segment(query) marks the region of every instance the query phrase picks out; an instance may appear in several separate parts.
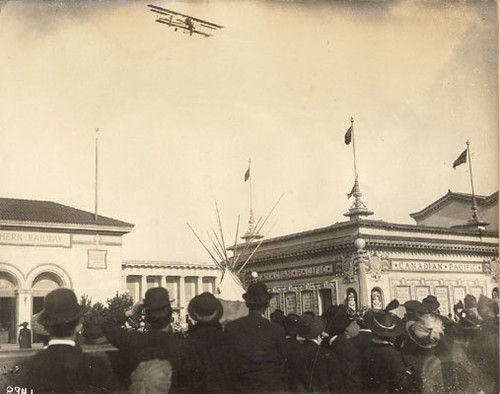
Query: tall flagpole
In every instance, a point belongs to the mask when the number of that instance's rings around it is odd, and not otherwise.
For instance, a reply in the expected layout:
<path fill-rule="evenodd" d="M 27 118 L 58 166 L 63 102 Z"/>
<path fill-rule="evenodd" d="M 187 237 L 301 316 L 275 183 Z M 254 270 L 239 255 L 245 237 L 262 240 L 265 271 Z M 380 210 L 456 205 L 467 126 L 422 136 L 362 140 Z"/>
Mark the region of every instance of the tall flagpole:
<path fill-rule="evenodd" d="M 354 165 L 355 179 L 356 183 L 358 179 L 358 175 L 356 161 L 355 139 L 354 126 L 354 120 L 352 116 L 351 119 L 351 132 L 353 147 Z"/>
<path fill-rule="evenodd" d="M 467 153 L 469 166 L 470 178 L 471 185 L 472 201 L 472 205 L 471 209 L 472 213 L 472 221 L 474 222 L 478 222 L 479 220 L 478 210 L 477 203 L 474 190 L 473 176 L 472 169 L 472 162 L 471 158 L 469 140 L 466 141 L 467 147 Z"/>
<path fill-rule="evenodd" d="M 241 238 L 248 242 L 253 240 L 263 238 L 256 230 L 254 221 L 253 210 L 252 184 L 251 160 L 250 157 L 247 163 L 249 163 L 247 171 L 248 175 L 250 199 L 250 204 L 249 221 L 248 219 L 249 226 L 247 231 Z"/>
<path fill-rule="evenodd" d="M 351 137 L 353 148 L 354 167 L 355 177 L 355 181 L 351 193 L 349 193 L 348 198 L 354 195 L 355 199 L 353 204 L 347 213 L 344 213 L 344 216 L 348 216 L 352 220 L 358 219 L 361 216 L 368 216 L 374 213 L 368 209 L 361 199 L 362 195 L 359 185 L 356 158 L 355 142 L 354 129 L 354 120 L 351 116 L 351 125 L 350 129 L 351 133 Z"/>
<path fill-rule="evenodd" d="M 98 218 L 98 136 L 99 128 L 96 128 L 95 133 L 95 185 L 95 202 L 94 217 L 97 222 Z"/>

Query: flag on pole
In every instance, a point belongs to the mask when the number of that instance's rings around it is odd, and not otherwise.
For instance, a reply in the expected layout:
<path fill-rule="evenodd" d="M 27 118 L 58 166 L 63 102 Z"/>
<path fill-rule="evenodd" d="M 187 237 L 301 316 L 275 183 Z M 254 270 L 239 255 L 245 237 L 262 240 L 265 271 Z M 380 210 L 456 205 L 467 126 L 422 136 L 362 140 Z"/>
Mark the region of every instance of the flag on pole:
<path fill-rule="evenodd" d="M 347 131 L 344 138 L 346 146 L 347 145 L 349 145 L 351 141 L 352 137 L 352 124 Z"/>
<path fill-rule="evenodd" d="M 453 169 L 454 169 L 458 166 L 462 164 L 467 162 L 467 149 L 460 154 L 460 155 L 453 163 Z"/>
<path fill-rule="evenodd" d="M 244 178 L 244 182 L 245 182 L 249 179 L 250 175 L 250 165 L 245 173 Z"/>
<path fill-rule="evenodd" d="M 356 186 L 356 182 L 355 182 L 350 193 L 346 195 L 348 196 L 347 197 L 348 199 L 351 198 L 355 191 Z"/>

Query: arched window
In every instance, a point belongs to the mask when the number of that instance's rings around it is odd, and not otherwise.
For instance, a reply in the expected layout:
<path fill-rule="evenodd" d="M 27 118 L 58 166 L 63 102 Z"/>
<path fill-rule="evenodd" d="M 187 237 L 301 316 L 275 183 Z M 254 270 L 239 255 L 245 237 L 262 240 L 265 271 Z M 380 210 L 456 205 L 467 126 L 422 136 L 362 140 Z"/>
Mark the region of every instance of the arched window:
<path fill-rule="evenodd" d="M 15 292 L 18 286 L 17 285 L 15 278 L 13 276 L 6 272 L 0 272 L 0 297 L 11 297 L 15 296 Z"/>
<path fill-rule="evenodd" d="M 35 296 L 44 296 L 53 290 L 57 288 L 62 287 L 63 284 L 61 279 L 54 273 L 45 272 L 40 274 L 34 279 L 32 287 L 34 297 Z"/>

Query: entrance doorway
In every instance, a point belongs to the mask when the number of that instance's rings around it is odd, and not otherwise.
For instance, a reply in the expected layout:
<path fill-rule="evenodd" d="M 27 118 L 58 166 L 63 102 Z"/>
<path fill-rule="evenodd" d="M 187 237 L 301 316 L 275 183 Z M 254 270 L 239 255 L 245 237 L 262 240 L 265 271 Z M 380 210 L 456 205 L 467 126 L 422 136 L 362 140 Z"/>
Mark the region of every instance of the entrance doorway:
<path fill-rule="evenodd" d="M 0 344 L 12 343 L 16 343 L 17 337 L 17 328 L 18 324 L 17 319 L 17 289 L 16 280 L 8 272 L 0 272 Z"/>
<path fill-rule="evenodd" d="M 51 272 L 42 273 L 37 276 L 33 282 L 32 289 L 33 294 L 32 315 L 36 315 L 40 313 L 43 309 L 44 305 L 44 300 L 46 295 L 53 290 L 62 286 L 62 282 L 59 277 L 52 273 Z M 43 338 L 39 337 L 47 334 L 43 327 L 38 324 L 33 325 L 33 342 L 43 342 Z"/>
<path fill-rule="evenodd" d="M 320 289 L 319 291 L 320 301 L 320 309 L 319 314 L 321 314 L 327 311 L 330 306 L 332 306 L 332 290 L 328 288 L 324 289 Z"/>

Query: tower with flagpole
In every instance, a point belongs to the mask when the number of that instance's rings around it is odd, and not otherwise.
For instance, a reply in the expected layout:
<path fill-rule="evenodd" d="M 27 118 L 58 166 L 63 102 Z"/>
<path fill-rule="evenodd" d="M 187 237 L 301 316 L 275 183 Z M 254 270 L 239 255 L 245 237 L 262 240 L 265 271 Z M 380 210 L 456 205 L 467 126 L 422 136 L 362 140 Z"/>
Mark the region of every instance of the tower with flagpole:
<path fill-rule="evenodd" d="M 249 158 L 248 163 L 248 168 L 244 176 L 244 182 L 248 181 L 249 185 L 249 197 L 250 205 L 249 214 L 249 218 L 248 222 L 249 226 L 247 232 L 240 237 L 247 242 L 251 242 L 251 241 L 263 238 L 263 237 L 260 233 L 254 218 L 253 210 L 252 191 L 252 186 L 251 163 L 251 158 Z"/>
<path fill-rule="evenodd" d="M 353 187 L 350 193 L 347 195 L 348 199 L 354 196 L 355 199 L 351 207 L 348 212 L 344 213 L 344 216 L 348 216 L 352 220 L 356 220 L 363 216 L 369 216 L 375 213 L 368 209 L 361 199 L 362 195 L 359 184 L 358 177 L 356 158 L 355 142 L 354 131 L 354 120 L 351 116 L 351 125 L 347 131 L 344 138 L 346 146 L 352 142 L 353 149 L 354 169 L 355 175 L 355 179 Z"/>

